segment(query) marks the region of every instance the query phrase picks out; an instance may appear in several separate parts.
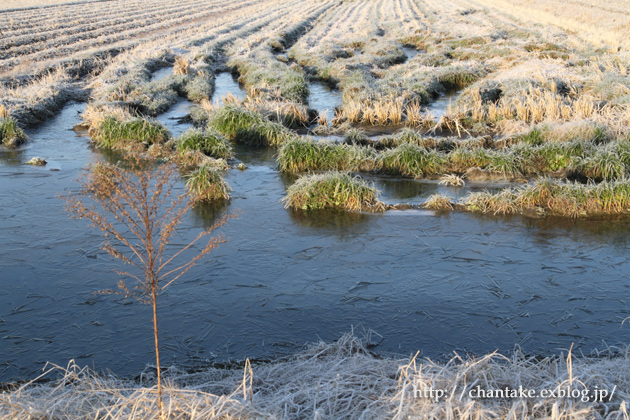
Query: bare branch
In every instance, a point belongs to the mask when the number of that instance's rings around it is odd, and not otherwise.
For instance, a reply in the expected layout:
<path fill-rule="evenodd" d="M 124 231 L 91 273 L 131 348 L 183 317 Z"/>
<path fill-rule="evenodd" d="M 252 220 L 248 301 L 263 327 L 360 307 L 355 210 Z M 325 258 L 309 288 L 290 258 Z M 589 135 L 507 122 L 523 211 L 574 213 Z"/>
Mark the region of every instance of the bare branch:
<path fill-rule="evenodd" d="M 225 241 L 224 236 L 212 237 L 203 249 L 183 264 L 171 269 L 170 265 L 186 251 L 190 249 L 202 238 L 210 234 L 215 229 L 225 224 L 233 215 L 224 216 L 210 228 L 199 233 L 195 239 L 168 257 L 163 256 L 184 216 L 194 205 L 193 197 L 186 193 L 172 196 L 178 179 L 176 166 L 172 164 L 159 165 L 155 168 L 154 163 L 136 154 L 125 159 L 122 166 L 107 164 L 95 164 L 80 180 L 81 189 L 77 194 L 64 197 L 67 211 L 76 219 L 85 219 L 104 234 L 105 240 L 101 248 L 114 258 L 135 268 L 139 272 L 115 271 L 119 276 L 132 278 L 137 282 L 131 290 L 121 279 L 118 284 L 119 290 L 106 289 L 97 293 L 116 295 L 134 299 L 153 306 L 153 324 L 157 369 L 159 407 L 161 408 L 161 377 L 158 338 L 157 309 L 157 297 L 159 293 L 183 275 L 214 248 Z M 165 285 L 160 284 L 171 277 Z M 168 272 L 161 276 L 163 270 Z"/>

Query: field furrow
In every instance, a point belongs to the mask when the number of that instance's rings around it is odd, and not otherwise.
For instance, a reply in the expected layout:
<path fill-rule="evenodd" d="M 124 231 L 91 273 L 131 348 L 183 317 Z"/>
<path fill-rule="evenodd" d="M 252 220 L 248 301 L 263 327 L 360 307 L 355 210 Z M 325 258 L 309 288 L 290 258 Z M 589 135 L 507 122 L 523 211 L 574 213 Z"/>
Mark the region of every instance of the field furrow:
<path fill-rule="evenodd" d="M 46 30 L 36 29 L 23 34 L 7 32 L 5 38 L 0 41 L 0 51 L 6 51 L 6 55 L 20 55 L 20 48 L 35 51 L 55 45 L 45 42 L 53 39 L 59 43 L 66 42 L 71 35 L 79 34 L 83 40 L 100 35 L 99 31 L 105 34 L 115 32 L 131 24 L 138 26 L 161 17 L 170 15 L 171 18 L 182 16 L 185 12 L 181 12 L 181 5 L 165 8 L 155 9 L 151 8 L 144 8 L 140 11 L 136 10 L 126 10 L 116 11 L 114 17 L 102 16 L 95 16 L 91 21 L 86 21 L 85 17 L 81 17 L 81 25 L 76 17 L 68 26 L 61 26 L 57 23 L 54 29 Z M 208 4 L 207 1 L 201 0 L 188 6 L 197 7 L 203 6 L 207 10 L 218 6 L 220 1 Z"/>
<path fill-rule="evenodd" d="M 167 30 L 176 30 L 198 24 L 223 13 L 232 7 L 226 5 L 223 9 L 202 11 L 192 14 L 185 12 L 178 13 L 156 23 L 133 25 L 130 29 L 128 25 L 106 29 L 102 29 L 90 35 L 84 34 L 54 39 L 41 45 L 34 46 L 31 50 L 31 46 L 20 47 L 11 54 L 0 54 L 0 69 L 4 70 L 22 60 L 40 61 L 62 56 L 69 56 L 76 52 L 103 45 L 114 46 L 118 43 L 128 42 Z"/>

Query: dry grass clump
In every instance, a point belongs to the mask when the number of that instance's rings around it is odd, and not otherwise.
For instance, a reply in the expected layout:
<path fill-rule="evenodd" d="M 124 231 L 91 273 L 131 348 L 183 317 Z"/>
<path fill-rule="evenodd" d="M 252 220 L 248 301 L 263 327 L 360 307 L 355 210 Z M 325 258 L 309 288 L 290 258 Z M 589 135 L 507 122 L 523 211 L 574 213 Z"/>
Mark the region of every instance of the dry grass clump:
<path fill-rule="evenodd" d="M 441 177 L 439 183 L 440 185 L 453 186 L 460 187 L 465 186 L 465 182 L 464 179 L 454 174 L 449 174 Z"/>
<path fill-rule="evenodd" d="M 211 368 L 197 373 L 185 373 L 173 368 L 165 370 L 164 405 L 167 418 L 240 419 L 311 419 L 368 420 L 418 418 L 433 420 L 449 418 L 463 420 L 567 419 L 627 420 L 629 395 L 625 388 L 630 379 L 630 358 L 627 349 L 597 358 L 575 357 L 570 353 L 545 358 L 526 356 L 517 349 L 509 358 L 495 352 L 479 358 L 456 356 L 444 363 L 416 357 L 401 359 L 374 356 L 366 347 L 367 342 L 347 333 L 335 343 L 318 343 L 293 356 L 261 365 L 245 364 L 244 370 Z M 139 420 L 154 419 L 156 414 L 154 378 L 151 373 L 142 375 L 137 383 L 99 375 L 71 364 L 67 369 L 52 367 L 44 375 L 60 374 L 61 378 L 45 383 L 29 383 L 0 393 L 0 418 L 15 420 L 39 418 L 64 418 L 69 420 L 107 416 L 113 420 L 133 418 Z M 551 396 L 543 398 L 501 398 L 475 399 L 470 396 L 478 387 L 482 390 L 533 390 L 538 396 L 542 390 L 575 390 L 579 398 Z M 582 401 L 583 391 L 596 389 L 610 392 L 603 402 Z M 444 391 L 441 398 L 428 395 L 430 389 Z"/>
<path fill-rule="evenodd" d="M 445 195 L 441 194 L 432 194 L 422 206 L 424 208 L 432 210 L 436 210 L 440 211 L 447 210 L 453 210 L 454 206 L 449 197 Z"/>
<path fill-rule="evenodd" d="M 481 94 L 477 92 L 474 96 L 475 102 L 469 109 L 468 113 L 474 122 L 495 122 L 505 119 L 515 119 L 530 123 L 539 123 L 545 121 L 584 119 L 592 117 L 598 112 L 594 101 L 584 97 L 573 97 L 536 86 L 529 86 L 509 98 L 502 98 L 496 103 L 484 104 Z"/>
<path fill-rule="evenodd" d="M 331 123 L 328 119 L 328 113 L 327 115 L 328 110 L 323 110 L 318 112 L 317 120 L 317 124 L 320 126 L 326 127 Z"/>
<path fill-rule="evenodd" d="M 173 74 L 178 75 L 186 75 L 189 73 L 190 69 L 190 64 L 189 62 L 186 58 L 179 56 L 174 59 L 175 60 L 173 68 Z"/>
<path fill-rule="evenodd" d="M 299 178 L 287 191 L 287 195 L 283 200 L 286 208 L 290 208 L 306 210 L 321 209 L 337 209 L 351 211 L 372 211 L 379 212 L 385 210 L 385 205 L 378 199 L 379 191 L 357 176 L 353 177 L 349 173 L 335 172 L 330 172 L 323 174 L 305 175 Z"/>
<path fill-rule="evenodd" d="M 517 188 L 509 188 L 497 193 L 482 192 L 470 194 L 462 200 L 462 204 L 468 211 L 497 214 L 513 214 L 534 211 L 539 214 L 546 214 L 573 217 L 582 217 L 609 214 L 627 214 L 630 210 L 630 181 L 626 178 L 613 181 L 605 181 L 597 184 L 591 183 L 585 184 L 547 179 L 542 179 L 532 184 Z"/>
<path fill-rule="evenodd" d="M 244 101 L 239 103 L 246 108 L 258 113 L 271 120 L 278 122 L 287 127 L 294 128 L 307 127 L 310 123 L 310 118 L 308 108 L 304 105 L 296 102 L 292 102 L 284 100 L 265 100 L 259 97 L 254 98 L 248 98 Z"/>
<path fill-rule="evenodd" d="M 199 150 L 190 150 L 179 152 L 174 157 L 171 150 L 167 150 L 163 156 L 154 156 L 161 158 L 171 159 L 177 163 L 182 171 L 185 172 L 194 170 L 202 166 L 206 166 L 214 168 L 218 170 L 227 170 L 229 166 L 226 160 L 222 158 L 216 159 L 205 154 Z M 149 152 L 152 151 L 150 147 Z"/>

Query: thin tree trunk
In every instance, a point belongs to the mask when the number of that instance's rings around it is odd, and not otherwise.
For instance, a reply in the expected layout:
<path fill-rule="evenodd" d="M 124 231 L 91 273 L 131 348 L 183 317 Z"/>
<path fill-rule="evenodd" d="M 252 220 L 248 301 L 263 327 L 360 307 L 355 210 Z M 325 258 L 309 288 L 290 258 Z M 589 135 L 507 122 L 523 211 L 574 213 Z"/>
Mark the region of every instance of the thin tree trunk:
<path fill-rule="evenodd" d="M 157 374 L 158 405 L 159 415 L 159 419 L 163 419 L 163 405 L 162 398 L 161 375 L 161 370 L 159 348 L 158 337 L 157 314 L 157 310 L 156 291 L 154 286 L 153 288 L 152 295 L 153 317 L 154 334 L 155 342 L 155 347 Z"/>

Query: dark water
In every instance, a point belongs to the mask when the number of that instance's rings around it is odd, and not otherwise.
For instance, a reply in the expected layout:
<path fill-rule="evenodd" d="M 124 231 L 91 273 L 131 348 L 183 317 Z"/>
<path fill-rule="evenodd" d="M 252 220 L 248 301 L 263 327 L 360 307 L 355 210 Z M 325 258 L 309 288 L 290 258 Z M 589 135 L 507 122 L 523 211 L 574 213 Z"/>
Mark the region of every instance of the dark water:
<path fill-rule="evenodd" d="M 335 115 L 334 111 L 336 107 L 340 106 L 342 103 L 342 93 L 338 90 L 330 87 L 323 82 L 313 81 L 308 84 L 309 90 L 309 94 L 308 101 L 309 107 L 314 109 L 321 113 L 325 113 L 326 116 L 330 125 Z"/>
<path fill-rule="evenodd" d="M 488 191 L 493 192 L 497 192 L 505 188 L 521 184 L 500 181 L 490 182 L 467 182 L 465 187 L 457 187 L 440 185 L 438 180 L 428 180 L 381 176 L 364 175 L 363 178 L 371 182 L 381 193 L 380 199 L 388 204 L 405 204 L 420 205 L 427 201 L 432 194 L 439 194 L 450 197 L 452 201 L 456 201 L 462 198 L 471 192 Z"/>
<path fill-rule="evenodd" d="M 409 354 L 421 349 L 423 355 L 438 357 L 454 350 L 480 353 L 496 350 L 508 353 L 516 343 L 529 352 L 552 354 L 575 343 L 578 352 L 629 340 L 630 327 L 620 322 L 630 314 L 628 244 L 630 222 L 483 217 L 465 213 L 436 214 L 428 211 L 391 211 L 383 215 L 288 211 L 279 203 L 293 179 L 275 171 L 274 150 L 239 148 L 236 154 L 250 169 L 225 173 L 234 195 L 229 204 L 196 209 L 187 219 L 178 241 L 184 243 L 226 210 L 241 215 L 220 231 L 230 239 L 161 296 L 159 309 L 163 359 L 167 362 L 188 365 L 206 361 L 269 357 L 297 351 L 303 344 L 321 339 L 333 340 L 357 325 L 373 329 L 384 337 L 376 351 Z M 70 220 L 58 196 L 76 187 L 74 179 L 88 163 L 104 157 L 90 148 L 87 139 L 67 130 L 77 122 L 80 105 L 69 105 L 54 119 L 29 133 L 32 142 L 22 151 L 0 151 L 0 250 L 0 380 L 36 376 L 47 360 L 64 366 L 70 360 L 131 377 L 153 360 L 150 307 L 108 296 L 94 295 L 95 290 L 115 287 L 118 277 L 112 270 L 119 268 L 99 247 L 102 238 L 82 221 Z M 388 202 L 418 202 L 437 190 L 456 196 L 466 191 L 430 183 L 392 178 L 373 178 Z M 37 155 L 50 161 L 46 167 L 27 166 L 22 163 Z"/>

